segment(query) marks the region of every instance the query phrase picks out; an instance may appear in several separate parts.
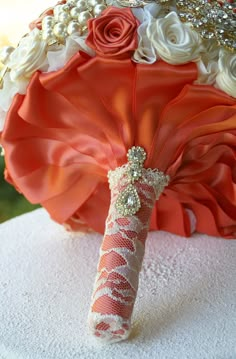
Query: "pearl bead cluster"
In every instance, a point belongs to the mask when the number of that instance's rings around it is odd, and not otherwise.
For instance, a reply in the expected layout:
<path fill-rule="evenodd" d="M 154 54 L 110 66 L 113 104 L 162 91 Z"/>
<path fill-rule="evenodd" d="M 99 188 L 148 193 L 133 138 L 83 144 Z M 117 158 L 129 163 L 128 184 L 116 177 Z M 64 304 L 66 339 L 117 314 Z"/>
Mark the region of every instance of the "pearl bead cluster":
<path fill-rule="evenodd" d="M 45 16 L 42 21 L 42 39 L 48 42 L 49 45 L 55 43 L 55 42 L 64 43 L 67 36 L 77 33 L 81 36 L 87 29 L 87 21 L 92 18 L 99 16 L 107 7 L 105 0 L 69 0 L 66 4 L 62 5 L 55 5 L 53 12 L 54 12 L 53 16 Z"/>

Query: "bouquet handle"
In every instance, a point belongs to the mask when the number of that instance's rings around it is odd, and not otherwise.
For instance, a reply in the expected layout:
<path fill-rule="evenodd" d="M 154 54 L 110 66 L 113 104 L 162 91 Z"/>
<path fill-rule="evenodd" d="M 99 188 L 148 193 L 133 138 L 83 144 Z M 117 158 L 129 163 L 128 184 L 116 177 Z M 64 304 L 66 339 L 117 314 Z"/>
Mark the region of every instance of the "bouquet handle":
<path fill-rule="evenodd" d="M 141 168 L 146 156 L 144 149 L 137 147 L 133 147 L 128 154 L 129 163 L 112 171 L 109 172 L 109 180 L 111 192 L 111 200 L 109 212 L 106 223 L 105 232 L 100 251 L 100 256 L 89 315 L 89 326 L 92 333 L 98 338 L 108 342 L 114 342 L 126 339 L 129 335 L 131 326 L 131 318 L 138 288 L 139 276 L 144 255 L 145 243 L 148 234 L 150 218 L 156 200 L 168 182 L 168 176 L 157 170 L 148 170 Z M 136 161 L 133 159 L 137 157 Z"/>

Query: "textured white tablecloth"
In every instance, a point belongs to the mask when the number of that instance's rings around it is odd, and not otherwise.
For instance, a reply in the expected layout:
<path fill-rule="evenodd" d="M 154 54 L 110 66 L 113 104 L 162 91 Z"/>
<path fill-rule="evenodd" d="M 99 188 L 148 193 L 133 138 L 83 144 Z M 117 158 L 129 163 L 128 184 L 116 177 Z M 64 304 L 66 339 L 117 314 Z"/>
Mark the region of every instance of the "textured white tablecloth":
<path fill-rule="evenodd" d="M 69 234 L 61 227 L 50 220 L 46 212 L 41 209 L 0 225 L 0 359 L 7 359 L 117 359 L 147 359 L 236 359 L 236 240 L 226 240 L 197 235 L 190 239 L 182 238 L 162 232 L 149 234 L 137 301 L 135 306 L 133 318 L 133 331 L 129 341 L 110 345 L 101 345 L 89 335 L 86 324 L 101 239 L 100 235 Z"/>

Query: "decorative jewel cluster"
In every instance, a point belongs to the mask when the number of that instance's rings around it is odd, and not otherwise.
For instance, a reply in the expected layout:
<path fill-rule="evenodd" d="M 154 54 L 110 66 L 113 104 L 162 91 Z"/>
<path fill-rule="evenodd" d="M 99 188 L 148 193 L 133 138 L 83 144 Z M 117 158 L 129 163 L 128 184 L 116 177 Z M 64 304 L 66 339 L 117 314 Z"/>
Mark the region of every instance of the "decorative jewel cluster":
<path fill-rule="evenodd" d="M 118 197 L 116 204 L 116 209 L 118 213 L 124 216 L 131 216 L 137 213 L 141 207 L 141 204 L 138 193 L 136 189 L 133 185 L 130 184 L 121 193 Z"/>
<path fill-rule="evenodd" d="M 148 169 L 142 168 L 146 158 L 146 153 L 144 149 L 137 146 L 138 147 L 133 147 L 129 150 L 127 155 L 128 159 L 128 163 L 124 166 L 120 167 L 113 171 L 109 171 L 108 175 L 110 187 L 111 190 L 118 186 L 119 188 L 125 187 L 119 194 L 115 205 L 117 212 L 124 216 L 131 216 L 137 213 L 141 207 L 141 203 L 138 192 L 135 186 L 135 182 L 139 181 L 139 183 L 145 183 L 153 187 L 156 195 L 156 199 L 158 199 L 160 195 L 169 182 L 170 178 L 162 172 L 157 169 Z"/>
<path fill-rule="evenodd" d="M 176 4 L 179 14 L 181 21 L 191 23 L 194 29 L 199 32 L 200 36 L 205 39 L 216 39 L 219 45 L 224 47 L 229 51 L 236 52 L 236 1 L 194 0 L 177 0 Z"/>
<path fill-rule="evenodd" d="M 146 154 L 143 148 L 139 147 L 132 147 L 128 152 L 127 156 L 128 162 L 127 170 L 126 174 L 130 183 L 119 195 L 117 199 L 116 206 L 117 211 L 121 214 L 125 216 L 129 215 L 133 215 L 138 212 L 141 207 L 141 202 L 137 190 L 133 185 L 135 181 L 139 180 L 142 175 L 143 164 L 146 158 Z"/>
<path fill-rule="evenodd" d="M 146 158 L 146 154 L 143 148 L 139 147 L 131 147 L 133 148 L 129 149 L 127 156 L 129 164 L 128 174 L 129 180 L 130 178 L 131 183 L 133 183 L 137 180 L 142 176 L 142 168 Z"/>
<path fill-rule="evenodd" d="M 54 12 L 53 16 L 45 16 L 42 21 L 42 39 L 46 41 L 50 45 L 56 43 L 56 42 L 63 43 L 65 42 L 66 38 L 74 33 L 81 35 L 87 30 L 87 21 L 91 18 L 97 17 L 105 10 L 107 6 L 104 0 L 69 0 L 65 5 L 59 5 L 55 6 L 53 12 Z"/>

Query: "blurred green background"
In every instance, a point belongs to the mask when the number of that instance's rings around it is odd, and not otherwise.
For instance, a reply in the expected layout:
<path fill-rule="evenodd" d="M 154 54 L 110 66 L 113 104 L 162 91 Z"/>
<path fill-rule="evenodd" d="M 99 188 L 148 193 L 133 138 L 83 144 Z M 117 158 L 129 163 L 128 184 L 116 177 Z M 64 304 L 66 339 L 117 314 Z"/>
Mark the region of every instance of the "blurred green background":
<path fill-rule="evenodd" d="M 1 155 L 0 158 L 0 223 L 5 221 L 11 218 L 32 210 L 39 207 L 40 206 L 34 206 L 32 205 L 10 185 L 4 180 L 4 159 Z"/>

